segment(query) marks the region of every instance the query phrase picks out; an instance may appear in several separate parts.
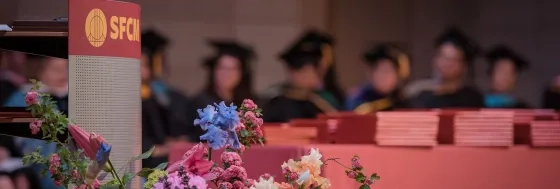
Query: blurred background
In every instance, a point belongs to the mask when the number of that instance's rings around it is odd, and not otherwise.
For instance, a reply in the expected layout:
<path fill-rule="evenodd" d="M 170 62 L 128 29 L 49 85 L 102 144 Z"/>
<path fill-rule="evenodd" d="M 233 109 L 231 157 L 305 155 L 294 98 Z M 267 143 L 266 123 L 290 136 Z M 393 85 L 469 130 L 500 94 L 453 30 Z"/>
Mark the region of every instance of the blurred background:
<path fill-rule="evenodd" d="M 271 154 L 271 163 L 280 163 L 286 154 L 301 154 L 312 145 L 325 145 L 321 148 L 328 155 L 352 157 L 346 151 L 366 153 L 368 165 L 377 166 L 389 179 L 380 185 L 389 188 L 416 188 L 421 183 L 426 188 L 445 188 L 463 180 L 462 188 L 553 188 L 560 165 L 557 161 L 560 156 L 558 149 L 526 150 L 527 146 L 538 146 L 534 134 L 550 132 L 539 144 L 560 147 L 560 125 L 557 112 L 546 111 L 548 122 L 533 123 L 538 117 L 531 108 L 560 109 L 560 69 L 558 47 L 560 40 L 560 1 L 542 0 L 273 0 L 260 1 L 240 0 L 168 0 L 164 2 L 152 0 L 128 0 L 142 7 L 141 26 L 166 38 L 167 44 L 154 36 L 142 35 L 142 84 L 149 92 L 142 100 L 144 150 L 156 145 L 157 152 L 143 166 L 153 166 L 180 156 L 192 142 L 199 142 L 202 131 L 192 125 L 197 109 L 221 100 L 239 103 L 245 98 L 254 98 L 264 110 L 265 131 L 269 144 L 290 144 L 290 149 L 258 148 L 247 154 L 247 162 L 256 161 L 264 154 Z M 308 89 L 313 92 L 324 90 L 336 97 L 336 90 L 328 90 L 325 73 L 318 69 L 304 74 L 305 65 L 293 65 L 312 63 L 317 68 L 326 56 L 321 48 L 320 56 L 309 62 L 281 59 L 280 55 L 288 49 L 297 49 L 295 42 L 309 29 L 321 32 L 334 40 L 332 48 L 337 82 L 343 93 L 334 108 L 323 108 L 311 99 L 295 100 L 285 93 L 267 94 L 269 89 L 287 81 L 291 85 L 305 85 L 305 78 L 311 75 L 319 80 Z M 57 107 L 67 113 L 67 61 L 3 51 L 0 61 L 0 78 L 18 84 L 13 93 L 5 96 L 4 106 L 26 106 L 23 102 L 12 103 L 10 99 L 22 100 L 26 80 L 6 74 L 12 72 L 43 81 L 58 102 Z M 370 135 L 379 131 L 381 123 L 405 126 L 409 131 L 402 135 L 396 146 L 434 146 L 440 144 L 460 145 L 455 138 L 461 138 L 452 130 L 459 125 L 475 129 L 506 126 L 506 139 L 477 130 L 483 139 L 461 145 L 483 147 L 510 147 L 523 144 L 523 149 L 504 150 L 495 148 L 467 149 L 450 146 L 423 149 L 363 147 L 355 144 L 380 144 L 380 140 L 396 136 Z M 15 20 L 47 20 L 68 16 L 67 0 L 0 0 L 0 25 Z M 28 184 L 15 182 L 18 175 L 29 174 L 41 167 L 22 168 L 19 157 L 44 143 L 20 138 L 7 138 L 0 141 L 0 179 L 10 173 L 17 189 L 34 188 L 31 176 Z M 526 109 L 492 114 L 483 113 L 463 114 L 458 118 L 450 118 L 443 112 L 428 110 L 412 115 L 404 111 L 376 112 L 401 108 L 521 108 L 517 106 L 489 106 L 498 98 L 508 102 L 521 102 Z M 395 44 L 400 52 L 408 57 L 410 76 L 397 77 L 402 61 L 386 51 L 370 51 L 371 47 L 382 44 Z M 219 45 L 209 45 L 209 40 L 234 41 L 251 47 L 256 58 L 252 61 L 237 49 L 220 49 Z M 406 92 L 405 86 L 431 77 L 443 82 L 419 89 L 427 92 L 401 98 L 399 93 Z M 403 104 L 394 103 L 390 108 L 369 108 L 367 113 L 379 113 L 372 117 L 358 117 L 360 105 L 385 99 L 396 101 L 404 100 Z M 326 128 L 333 129 L 332 124 L 355 126 L 336 135 L 347 147 L 333 147 L 334 140 L 321 138 Z M 435 70 L 439 62 L 458 65 L 460 71 L 450 79 L 433 77 L 445 69 Z M 504 44 L 515 52 L 489 61 L 483 56 L 499 44 Z M 431 127 L 428 141 L 409 140 L 415 131 L 426 129 L 419 126 Z M 343 170 L 335 168 L 326 172 L 337 178 L 338 186 L 346 186 Z M 503 59 L 509 60 L 512 69 L 503 72 L 489 66 Z M 467 55 L 472 41 L 479 44 L 481 52 L 471 61 Z M 512 172 L 524 172 L 530 169 L 532 178 L 519 179 L 506 176 Z M 268 171 L 277 169 L 276 164 L 272 167 L 250 164 L 248 170 Z M 455 96 L 445 99 L 446 80 L 451 81 Z M 354 111 L 350 117 L 327 115 L 331 111 Z M 518 66 L 517 55 L 525 59 L 529 66 L 525 71 Z M 243 83 L 246 69 L 253 74 L 252 85 Z M 445 33 L 452 26 L 460 29 L 469 40 L 458 34 Z M 496 85 L 503 81 L 510 82 L 505 91 L 498 91 Z M 380 85 L 396 79 L 383 95 Z M 228 98 L 221 96 L 220 85 L 232 94 Z M 47 177 L 43 188 L 56 188 Z M 164 65 L 154 66 L 162 52 Z M 464 86 L 473 86 L 474 94 L 462 90 Z M 454 47 L 450 55 L 444 46 L 449 43 Z M 290 123 L 291 128 L 273 122 Z M 464 181 L 466 176 L 479 182 Z M 441 183 L 424 181 L 442 179 Z M 461 102 L 474 99 L 472 104 Z M 370 53 L 373 59 L 363 58 Z M 547 127 L 545 130 L 528 130 Z M 546 94 L 550 101 L 543 101 Z M 413 105 L 415 100 L 422 105 Z M 155 73 L 163 69 L 163 74 Z"/>
<path fill-rule="evenodd" d="M 254 64 L 255 90 L 261 92 L 271 85 L 281 82 L 284 77 L 283 67 L 277 55 L 305 29 L 316 28 L 332 34 L 335 39 L 334 51 L 340 83 L 345 90 L 364 81 L 363 73 L 362 52 L 373 43 L 384 42 L 397 42 L 410 54 L 412 78 L 429 77 L 431 72 L 431 60 L 435 52 L 433 40 L 447 27 L 451 25 L 459 26 L 470 36 L 480 43 L 482 47 L 488 47 L 500 43 L 507 44 L 530 60 L 532 68 L 521 74 L 516 93 L 533 106 L 539 106 L 540 93 L 534 92 L 542 90 L 545 84 L 560 68 L 557 59 L 556 46 L 560 41 L 560 26 L 558 22 L 560 18 L 560 2 L 544 0 L 474 0 L 470 1 L 454 0 L 394 0 L 390 1 L 372 0 L 282 0 L 258 1 L 236 0 L 209 0 L 205 1 L 187 0 L 174 0 L 164 3 L 148 0 L 132 1 L 142 6 L 142 28 L 154 28 L 169 37 L 172 42 L 168 50 L 169 78 L 170 84 L 188 94 L 193 94 L 202 89 L 206 72 L 201 65 L 202 59 L 213 51 L 205 41 L 210 38 L 236 39 L 253 47 L 258 57 Z M 48 19 L 67 15 L 67 1 L 63 0 L 37 1 L 31 0 L 2 0 L 0 11 L 0 23 L 7 23 L 16 19 Z M 476 62 L 476 80 L 482 89 L 487 89 L 486 65 L 481 59 Z"/>

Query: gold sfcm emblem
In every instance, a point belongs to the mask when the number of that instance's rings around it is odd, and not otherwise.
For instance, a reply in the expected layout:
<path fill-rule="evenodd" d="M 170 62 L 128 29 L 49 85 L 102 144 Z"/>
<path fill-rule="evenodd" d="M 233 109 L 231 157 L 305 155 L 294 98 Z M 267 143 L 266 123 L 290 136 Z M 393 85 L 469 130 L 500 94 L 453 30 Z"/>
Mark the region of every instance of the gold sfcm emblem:
<path fill-rule="evenodd" d="M 102 10 L 96 8 L 94 9 L 93 9 L 89 12 L 85 22 L 85 31 L 87 39 L 93 47 L 98 47 L 102 46 L 107 36 L 107 21 L 105 15 Z"/>

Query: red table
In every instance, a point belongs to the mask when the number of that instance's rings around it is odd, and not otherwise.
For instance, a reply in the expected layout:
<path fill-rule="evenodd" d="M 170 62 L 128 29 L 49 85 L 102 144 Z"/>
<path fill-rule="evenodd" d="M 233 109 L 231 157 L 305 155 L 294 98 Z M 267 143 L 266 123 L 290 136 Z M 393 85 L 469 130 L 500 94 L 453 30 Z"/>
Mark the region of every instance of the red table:
<path fill-rule="evenodd" d="M 244 164 L 250 177 L 255 179 L 263 173 L 270 173 L 275 176 L 281 174 L 281 163 L 291 158 L 297 158 L 307 153 L 308 149 L 312 147 L 318 147 L 324 158 L 339 158 L 347 164 L 354 154 L 359 155 L 367 173 L 376 172 L 380 174 L 381 180 L 373 187 L 380 189 L 529 189 L 560 189 L 560 149 L 535 149 L 522 146 L 518 146 L 511 148 L 477 148 L 446 146 L 439 146 L 432 148 L 414 148 L 382 147 L 370 145 L 310 145 L 305 147 L 299 146 L 270 146 L 262 147 L 258 146 L 247 150 L 244 155 Z M 354 181 L 346 177 L 343 168 L 330 162 L 324 169 L 323 174 L 332 181 L 332 189 L 343 189 L 358 188 Z M 170 156 L 170 161 L 176 160 L 193 145 L 187 144 L 177 144 L 172 149 Z M 219 161 L 219 152 L 212 156 L 215 161 Z"/>

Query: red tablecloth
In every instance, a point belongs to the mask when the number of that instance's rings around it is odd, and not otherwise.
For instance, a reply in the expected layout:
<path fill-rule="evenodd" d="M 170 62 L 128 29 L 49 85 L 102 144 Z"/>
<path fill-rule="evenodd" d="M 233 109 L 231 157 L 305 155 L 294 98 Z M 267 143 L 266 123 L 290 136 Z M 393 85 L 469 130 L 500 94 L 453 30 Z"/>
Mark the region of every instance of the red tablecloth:
<path fill-rule="evenodd" d="M 380 147 L 353 145 L 336 146 L 328 145 L 316 145 L 325 158 L 337 157 L 348 163 L 350 158 L 355 154 L 359 155 L 367 173 L 374 171 L 381 175 L 381 179 L 373 188 L 380 189 L 530 189 L 560 189 L 560 149 L 532 149 L 525 147 L 514 147 L 509 149 L 457 147 L 453 146 L 439 146 L 432 149 Z M 331 180 L 333 189 L 359 188 L 354 181 L 345 177 L 343 168 L 334 164 L 330 164 L 324 168 L 324 175 Z"/>
<path fill-rule="evenodd" d="M 527 147 L 499 148 L 477 148 L 446 146 L 438 146 L 432 149 L 424 148 L 414 148 L 380 147 L 368 145 L 312 145 L 307 147 L 287 146 L 280 146 L 254 147 L 246 151 L 244 155 L 245 166 L 248 172 L 249 177 L 256 178 L 263 173 L 270 173 L 275 176 L 281 175 L 281 163 L 291 158 L 297 158 L 306 153 L 310 147 L 318 147 L 324 158 L 339 158 L 347 163 L 354 154 L 360 155 L 362 164 L 366 167 L 366 172 L 374 171 L 380 174 L 381 179 L 373 188 L 382 189 L 533 189 L 560 189 L 560 149 L 532 149 Z M 331 162 L 324 170 L 323 174 L 330 179 L 334 189 L 344 189 L 359 188 L 355 182 L 345 176 L 343 168 Z M 179 144 L 174 147 L 170 156 L 170 162 L 175 161 L 193 145 Z M 219 152 L 212 156 L 215 161 L 219 161 Z"/>
<path fill-rule="evenodd" d="M 298 159 L 306 153 L 306 147 L 290 146 L 270 146 L 263 147 L 259 145 L 255 145 L 255 146 L 245 151 L 243 155 L 244 167 L 246 168 L 249 178 L 258 179 L 258 177 L 265 173 L 269 173 L 276 178 L 282 178 L 281 171 L 282 173 L 281 164 L 286 161 L 289 159 Z M 169 156 L 169 162 L 171 163 L 181 159 L 182 155 L 194 146 L 194 144 L 183 143 L 179 143 L 172 146 Z M 215 162 L 220 162 L 220 156 L 223 151 L 212 152 L 212 160 Z"/>

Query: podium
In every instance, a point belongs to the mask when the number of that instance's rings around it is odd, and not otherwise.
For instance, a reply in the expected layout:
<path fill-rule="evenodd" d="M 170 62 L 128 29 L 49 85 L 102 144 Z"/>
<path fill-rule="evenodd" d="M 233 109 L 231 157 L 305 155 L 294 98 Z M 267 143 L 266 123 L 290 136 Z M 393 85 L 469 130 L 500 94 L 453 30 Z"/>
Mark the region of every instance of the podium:
<path fill-rule="evenodd" d="M 117 169 L 127 164 L 130 159 L 142 153 L 141 144 L 141 108 L 140 85 L 140 60 L 141 56 L 140 39 L 141 34 L 140 25 L 140 7 L 132 3 L 102 0 L 68 0 L 69 13 L 68 19 L 63 19 L 44 21 L 15 21 L 11 24 L 13 31 L 0 32 L 0 49 L 19 51 L 45 56 L 69 59 L 69 113 L 68 117 L 86 131 L 103 135 L 113 148 L 110 158 Z M 0 113 L 0 134 L 32 138 L 40 137 L 42 135 L 32 136 L 28 125 L 33 119 L 30 114 L 23 109 L 11 108 L 1 108 Z M 127 171 L 138 172 L 141 168 L 141 162 L 137 161 L 132 163 Z M 130 188 L 140 188 L 140 180 L 136 179 L 130 184 Z"/>

